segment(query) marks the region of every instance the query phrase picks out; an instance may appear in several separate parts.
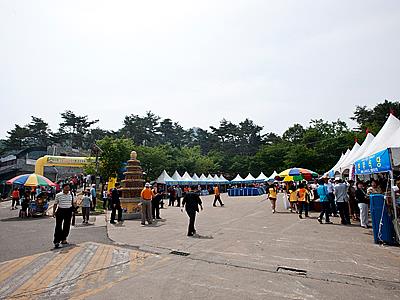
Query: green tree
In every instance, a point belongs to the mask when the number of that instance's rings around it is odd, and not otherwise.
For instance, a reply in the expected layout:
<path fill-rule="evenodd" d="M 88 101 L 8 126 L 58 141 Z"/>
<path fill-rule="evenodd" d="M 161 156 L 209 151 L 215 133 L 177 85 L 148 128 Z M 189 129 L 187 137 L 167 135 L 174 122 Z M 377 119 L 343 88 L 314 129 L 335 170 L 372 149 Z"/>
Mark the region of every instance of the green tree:
<path fill-rule="evenodd" d="M 123 164 L 129 160 L 131 151 L 134 149 L 134 145 L 130 139 L 117 138 L 111 137 L 106 137 L 101 140 L 97 141 L 97 144 L 101 150 L 101 154 L 99 160 L 99 173 L 105 181 L 110 177 L 115 176 L 123 166 Z"/>
<path fill-rule="evenodd" d="M 4 142 L 5 148 L 7 151 L 12 150 L 20 150 L 24 148 L 28 147 L 31 145 L 30 140 L 31 142 L 29 129 L 25 126 L 21 127 L 20 125 L 15 124 L 15 126 L 13 130 L 7 131 L 8 136 Z"/>
<path fill-rule="evenodd" d="M 98 122 L 98 120 L 94 120 L 90 121 L 87 115 L 81 116 L 77 115 L 71 111 L 68 110 L 60 114 L 63 120 L 59 125 L 59 131 L 55 134 L 55 138 L 58 142 L 70 145 L 75 148 L 82 148 L 88 145 L 85 145 L 85 138 L 90 131 L 90 127 L 94 124 Z"/>
<path fill-rule="evenodd" d="M 136 145 L 153 146 L 157 145 L 159 138 L 158 129 L 160 117 L 155 115 L 149 110 L 143 118 L 138 115 L 134 115 L 126 116 L 124 120 L 124 125 L 119 132 L 126 138 L 131 138 Z"/>
<path fill-rule="evenodd" d="M 32 120 L 27 126 L 27 128 L 29 132 L 30 138 L 29 136 L 30 144 L 33 145 L 42 146 L 46 147 L 50 145 L 51 132 L 48 125 L 43 119 L 33 116 L 32 117 L 31 116 Z"/>

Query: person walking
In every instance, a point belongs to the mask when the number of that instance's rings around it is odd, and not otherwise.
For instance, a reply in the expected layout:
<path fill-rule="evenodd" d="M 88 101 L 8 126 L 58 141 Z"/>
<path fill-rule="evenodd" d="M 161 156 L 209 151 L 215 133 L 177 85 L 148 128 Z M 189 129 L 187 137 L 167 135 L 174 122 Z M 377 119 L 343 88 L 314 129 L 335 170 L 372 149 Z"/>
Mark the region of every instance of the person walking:
<path fill-rule="evenodd" d="M 175 193 L 177 202 L 177 206 L 180 207 L 181 203 L 182 194 L 182 190 L 180 186 L 178 185 L 175 189 Z"/>
<path fill-rule="evenodd" d="M 85 190 L 84 193 L 82 200 L 82 204 L 81 202 L 82 208 L 83 224 L 88 224 L 90 212 L 90 208 L 92 204 L 92 199 L 89 190 Z"/>
<path fill-rule="evenodd" d="M 118 183 L 116 183 L 114 188 L 111 191 L 111 214 L 110 223 L 112 224 L 116 224 L 115 220 L 116 214 L 117 210 L 118 212 L 118 222 L 122 222 L 122 211 L 119 193 L 119 189 L 118 191 L 120 184 Z"/>
<path fill-rule="evenodd" d="M 160 214 L 160 202 L 162 199 L 162 194 L 160 190 L 159 191 L 156 185 L 155 185 L 152 192 L 153 192 L 153 196 L 154 195 L 151 202 L 152 210 L 152 218 L 155 219 L 161 219 Z"/>
<path fill-rule="evenodd" d="M 339 178 L 335 180 L 334 192 L 336 200 L 336 204 L 341 218 L 341 224 L 346 225 L 351 225 L 349 212 L 348 195 L 348 186 Z"/>
<path fill-rule="evenodd" d="M 30 193 L 29 191 L 24 193 L 26 194 L 22 196 L 20 200 L 21 202 L 21 207 L 19 215 L 22 218 L 24 218 L 28 216 L 28 212 L 29 204 L 31 200 L 30 199 Z"/>
<path fill-rule="evenodd" d="M 330 211 L 329 207 L 330 205 L 328 197 L 328 192 L 327 187 L 324 183 L 324 180 L 321 179 L 319 182 L 319 186 L 317 188 L 317 192 L 319 196 L 321 207 L 321 212 L 319 218 L 318 216 L 318 221 L 321 225 L 322 223 L 322 219 L 325 214 L 325 224 L 332 224 L 332 223 L 329 218 L 330 216 Z"/>
<path fill-rule="evenodd" d="M 144 188 L 141 193 L 141 224 L 144 225 L 147 220 L 148 224 L 152 224 L 152 200 L 154 196 L 153 192 L 150 188 L 150 183 L 147 182 Z"/>
<path fill-rule="evenodd" d="M 187 192 L 183 199 L 181 211 L 183 211 L 183 207 L 185 208 L 186 212 L 189 217 L 189 223 L 187 236 L 193 236 L 196 234 L 195 225 L 196 213 L 200 212 L 199 211 L 199 207 L 203 210 L 202 202 L 198 193 L 197 188 L 193 191 Z"/>
<path fill-rule="evenodd" d="M 303 218 L 302 214 L 304 209 L 305 213 L 305 217 L 308 217 L 308 207 L 307 198 L 308 192 L 306 188 L 305 187 L 304 183 L 300 183 L 299 185 L 299 189 L 297 191 L 297 197 L 298 199 L 297 206 L 300 220 L 301 219 Z"/>
<path fill-rule="evenodd" d="M 214 188 L 214 198 L 213 205 L 214 207 L 218 206 L 216 204 L 217 200 L 222 208 L 225 205 L 222 202 L 222 201 L 220 197 L 220 191 L 218 185 L 215 185 Z"/>
<path fill-rule="evenodd" d="M 273 184 L 271 184 L 268 190 L 268 197 L 271 203 L 272 214 L 276 212 L 276 205 L 277 193 L 277 189 L 275 185 Z"/>
<path fill-rule="evenodd" d="M 91 209 L 93 211 L 95 211 L 96 207 L 96 185 L 94 184 L 93 183 L 90 190 L 90 194 L 92 198 L 92 202 Z"/>
<path fill-rule="evenodd" d="M 53 207 L 53 216 L 56 220 L 56 224 L 54 234 L 54 238 L 53 242 L 55 248 L 59 248 L 60 244 L 68 244 L 67 240 L 68 234 L 69 236 L 71 222 L 73 207 L 74 206 L 72 194 L 70 192 L 70 188 L 69 184 L 65 183 L 62 186 L 62 191 L 56 195 L 55 200 Z"/>
<path fill-rule="evenodd" d="M 361 227 L 366 228 L 370 227 L 369 226 L 368 211 L 368 206 L 369 198 L 367 194 L 364 189 L 364 185 L 362 181 L 357 183 L 357 188 L 355 194 L 356 199 L 360 212 L 360 222 Z"/>
<path fill-rule="evenodd" d="M 12 210 L 16 209 L 18 204 L 20 200 L 20 193 L 18 189 L 18 187 L 15 187 L 12 192 L 11 195 L 12 201 L 12 205 L 11 210 Z"/>
<path fill-rule="evenodd" d="M 328 195 L 328 199 L 330 206 L 330 215 L 336 217 L 338 217 L 337 212 L 337 208 L 335 202 L 334 187 L 332 182 L 328 179 L 326 180 L 325 186 L 327 187 Z"/>

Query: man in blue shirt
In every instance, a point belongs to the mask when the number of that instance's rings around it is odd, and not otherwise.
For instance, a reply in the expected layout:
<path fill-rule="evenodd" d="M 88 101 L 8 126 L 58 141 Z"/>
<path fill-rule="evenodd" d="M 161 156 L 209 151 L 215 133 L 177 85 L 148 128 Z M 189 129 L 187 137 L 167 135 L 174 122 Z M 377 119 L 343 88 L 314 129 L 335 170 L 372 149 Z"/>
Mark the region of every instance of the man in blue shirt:
<path fill-rule="evenodd" d="M 329 214 L 330 208 L 329 210 L 330 205 L 328 195 L 329 195 L 327 187 L 324 183 L 324 180 L 321 179 L 319 182 L 319 185 L 317 189 L 317 192 L 320 198 L 321 210 L 320 217 L 319 215 L 318 221 L 321 225 L 322 224 L 322 220 L 324 213 L 325 215 L 325 224 L 332 224 L 329 219 Z"/>

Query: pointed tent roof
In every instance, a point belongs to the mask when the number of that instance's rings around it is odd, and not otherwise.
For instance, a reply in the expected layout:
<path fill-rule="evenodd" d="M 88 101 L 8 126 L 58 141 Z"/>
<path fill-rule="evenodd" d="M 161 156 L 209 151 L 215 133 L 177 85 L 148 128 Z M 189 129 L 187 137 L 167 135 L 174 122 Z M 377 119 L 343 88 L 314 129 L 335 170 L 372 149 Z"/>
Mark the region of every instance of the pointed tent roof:
<path fill-rule="evenodd" d="M 196 173 L 194 173 L 192 177 L 194 181 L 199 181 L 200 179 Z"/>
<path fill-rule="evenodd" d="M 182 177 L 180 182 L 184 184 L 193 184 L 195 183 L 191 176 L 187 173 L 189 172 L 185 172 L 183 176 Z"/>
<path fill-rule="evenodd" d="M 207 177 L 207 181 L 209 184 L 213 184 L 214 183 L 214 179 L 212 175 L 210 173 Z"/>
<path fill-rule="evenodd" d="M 256 181 L 263 182 L 268 180 L 267 176 L 262 172 L 260 174 L 256 179 Z"/>
<path fill-rule="evenodd" d="M 363 154 L 363 157 L 359 157 L 361 158 L 359 159 L 364 158 L 391 147 L 388 143 L 392 138 L 392 137 L 400 127 L 400 120 L 397 118 L 392 114 L 390 114 L 387 120 L 379 132 L 371 143 Z"/>
<path fill-rule="evenodd" d="M 166 184 L 166 181 L 173 181 L 173 180 L 168 174 L 166 171 L 167 170 L 164 170 L 157 179 L 156 182 L 162 184 Z"/>
<path fill-rule="evenodd" d="M 274 181 L 275 179 L 276 176 L 277 178 L 278 174 L 276 170 L 274 170 L 274 172 L 269 176 L 267 180 L 270 181 Z"/>
<path fill-rule="evenodd" d="M 249 173 L 244 180 L 246 182 L 253 183 L 255 182 L 255 178 L 250 174 L 252 173 Z"/>
<path fill-rule="evenodd" d="M 346 162 L 341 163 L 341 168 L 342 172 L 348 169 L 351 170 L 352 168 L 352 166 L 358 159 L 363 157 L 363 154 L 368 147 L 374 139 L 375 138 L 373 134 L 369 133 L 368 133 L 363 143 L 362 144 L 355 153 L 351 157 L 346 160 Z"/>
<path fill-rule="evenodd" d="M 214 179 L 214 183 L 219 184 L 221 183 L 221 181 L 219 177 L 217 177 L 219 176 L 215 174 L 213 178 Z"/>
<path fill-rule="evenodd" d="M 353 158 L 355 154 L 356 154 L 360 147 L 360 145 L 356 142 L 348 155 L 344 161 L 343 159 L 343 161 L 338 168 L 339 171 L 342 172 L 346 169 L 345 168 Z"/>
<path fill-rule="evenodd" d="M 179 171 L 175 171 L 173 175 L 172 174 L 172 179 L 174 179 L 174 180 L 179 182 L 180 180 L 181 182 L 182 178 L 178 172 Z"/>
<path fill-rule="evenodd" d="M 207 177 L 203 174 L 201 174 L 200 178 L 199 178 L 201 183 L 204 184 L 208 183 L 207 182 Z"/>
<path fill-rule="evenodd" d="M 239 173 L 231 182 L 236 183 L 242 183 L 243 181 L 243 179 L 240 175 Z"/>
<path fill-rule="evenodd" d="M 219 178 L 222 183 L 228 183 L 229 181 L 221 174 Z"/>
<path fill-rule="evenodd" d="M 339 170 L 340 165 L 342 164 L 344 160 L 346 160 L 348 156 L 350 153 L 350 149 L 347 149 L 347 150 L 343 156 L 342 155 L 341 161 L 339 160 L 337 164 L 330 170 L 334 172 L 335 172 Z"/>

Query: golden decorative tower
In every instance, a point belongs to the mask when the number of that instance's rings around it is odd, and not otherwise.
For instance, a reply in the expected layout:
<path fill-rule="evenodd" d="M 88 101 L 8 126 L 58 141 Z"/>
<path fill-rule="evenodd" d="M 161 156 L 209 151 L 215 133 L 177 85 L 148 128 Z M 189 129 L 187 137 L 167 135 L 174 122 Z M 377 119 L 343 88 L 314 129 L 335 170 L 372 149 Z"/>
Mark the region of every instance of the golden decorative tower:
<path fill-rule="evenodd" d="M 137 153 L 134 151 L 132 151 L 130 160 L 128 160 L 126 168 L 128 171 L 124 172 L 125 179 L 121 181 L 122 188 L 121 189 L 122 196 L 120 200 L 121 200 L 121 206 L 124 212 L 124 219 L 130 219 L 139 218 L 141 210 L 139 204 L 141 199 L 140 196 L 142 190 L 144 186 L 143 172 L 138 159 L 137 161 Z"/>

